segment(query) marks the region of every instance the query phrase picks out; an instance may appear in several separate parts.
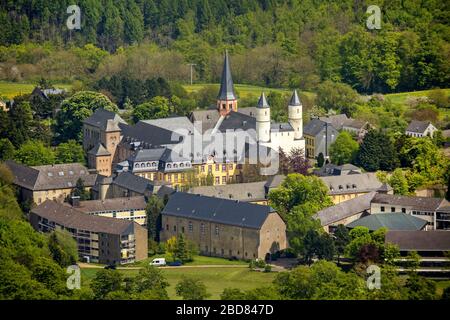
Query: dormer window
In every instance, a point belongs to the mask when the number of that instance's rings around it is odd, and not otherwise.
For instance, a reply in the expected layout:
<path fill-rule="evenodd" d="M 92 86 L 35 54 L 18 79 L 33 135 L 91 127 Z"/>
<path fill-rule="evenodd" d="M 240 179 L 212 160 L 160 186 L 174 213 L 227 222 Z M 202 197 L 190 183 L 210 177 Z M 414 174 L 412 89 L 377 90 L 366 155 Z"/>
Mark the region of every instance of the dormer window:
<path fill-rule="evenodd" d="M 342 184 L 341 186 L 340 184 L 338 188 L 340 189 L 338 190 L 340 190 L 344 189 L 343 188 Z"/>

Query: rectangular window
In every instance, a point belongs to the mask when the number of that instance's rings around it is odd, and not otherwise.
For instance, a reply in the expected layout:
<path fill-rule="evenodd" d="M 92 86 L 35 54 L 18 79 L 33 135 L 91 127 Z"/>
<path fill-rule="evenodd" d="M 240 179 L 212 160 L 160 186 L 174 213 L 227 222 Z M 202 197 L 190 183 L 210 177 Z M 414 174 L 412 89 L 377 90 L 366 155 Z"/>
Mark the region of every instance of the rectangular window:
<path fill-rule="evenodd" d="M 201 167 L 201 172 L 205 172 L 205 167 L 203 164 Z"/>
<path fill-rule="evenodd" d="M 189 232 L 191 232 L 192 234 L 193 230 L 193 226 L 192 222 L 189 222 L 188 229 L 189 227 Z"/>
<path fill-rule="evenodd" d="M 212 171 L 212 165 L 209 165 L 208 168 L 208 172 L 211 173 Z"/>
<path fill-rule="evenodd" d="M 215 177 L 215 184 L 220 184 L 220 177 Z"/>
<path fill-rule="evenodd" d="M 402 210 L 402 213 L 406 213 L 406 209 L 404 208 L 400 209 Z"/>
<path fill-rule="evenodd" d="M 222 178 L 222 184 L 226 184 L 227 180 L 227 178 L 228 177 L 224 176 Z"/>
<path fill-rule="evenodd" d="M 395 209 L 395 207 L 391 207 L 391 211 L 393 214 L 396 210 Z"/>
<path fill-rule="evenodd" d="M 385 207 L 383 206 L 381 206 L 380 210 L 382 211 L 380 212 L 385 212 Z"/>
<path fill-rule="evenodd" d="M 219 234 L 219 227 L 217 226 L 215 226 L 215 235 L 218 236 Z"/>
<path fill-rule="evenodd" d="M 222 167 L 222 172 L 226 172 L 226 164 L 223 164 Z"/>
<path fill-rule="evenodd" d="M 219 171 L 219 164 L 216 164 L 215 166 L 215 170 L 218 171 Z"/>
<path fill-rule="evenodd" d="M 201 232 L 201 234 L 205 234 L 205 227 L 204 223 L 201 223 L 201 228 L 200 226 Z"/>

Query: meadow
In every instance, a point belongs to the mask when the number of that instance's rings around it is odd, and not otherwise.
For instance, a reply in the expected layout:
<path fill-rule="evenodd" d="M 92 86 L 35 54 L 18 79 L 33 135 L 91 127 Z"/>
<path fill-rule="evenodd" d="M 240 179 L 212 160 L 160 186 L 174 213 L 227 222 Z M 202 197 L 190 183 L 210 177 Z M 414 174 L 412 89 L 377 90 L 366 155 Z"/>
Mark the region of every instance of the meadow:
<path fill-rule="evenodd" d="M 225 288 L 238 288 L 242 290 L 248 290 L 271 284 L 277 274 L 275 272 L 267 273 L 255 271 L 251 271 L 245 264 L 241 267 L 191 267 L 187 268 L 179 267 L 165 268 L 161 269 L 169 284 L 167 289 L 170 299 L 180 299 L 175 292 L 175 285 L 184 277 L 188 277 L 200 279 L 205 284 L 207 291 L 211 295 L 208 299 L 220 299 L 220 295 Z M 82 286 L 87 287 L 99 269 L 81 269 L 82 280 Z M 119 272 L 121 272 L 127 277 L 137 276 L 138 270 L 134 269 L 120 269 Z"/>

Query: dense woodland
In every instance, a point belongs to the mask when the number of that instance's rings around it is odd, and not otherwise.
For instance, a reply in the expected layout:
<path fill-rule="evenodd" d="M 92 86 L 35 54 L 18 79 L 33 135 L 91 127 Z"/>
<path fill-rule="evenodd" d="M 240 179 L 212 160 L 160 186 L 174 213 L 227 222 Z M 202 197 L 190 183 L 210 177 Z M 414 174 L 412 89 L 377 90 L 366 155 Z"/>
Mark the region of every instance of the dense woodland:
<path fill-rule="evenodd" d="M 54 78 L 66 81 L 108 78 L 119 73 L 128 73 L 142 80 L 153 77 L 163 77 L 169 80 L 187 80 L 189 75 L 188 63 L 195 63 L 196 79 L 203 82 L 218 81 L 222 53 L 227 47 L 233 55 L 233 69 L 236 82 L 278 87 L 294 87 L 312 90 L 320 83 L 326 80 L 346 83 L 361 93 L 408 91 L 436 87 L 450 87 L 450 14 L 448 1 L 394 0 L 385 1 L 345 0 L 330 1 L 307 0 L 250 0 L 246 1 L 228 0 L 78 0 L 82 13 L 81 30 L 67 30 L 66 21 L 69 15 L 66 11 L 71 2 L 66 0 L 24 1 L 0 0 L 0 7 L 0 47 L 0 79 L 15 80 L 29 80 L 44 72 Z M 378 3 L 382 10 L 381 30 L 366 29 L 367 6 Z"/>

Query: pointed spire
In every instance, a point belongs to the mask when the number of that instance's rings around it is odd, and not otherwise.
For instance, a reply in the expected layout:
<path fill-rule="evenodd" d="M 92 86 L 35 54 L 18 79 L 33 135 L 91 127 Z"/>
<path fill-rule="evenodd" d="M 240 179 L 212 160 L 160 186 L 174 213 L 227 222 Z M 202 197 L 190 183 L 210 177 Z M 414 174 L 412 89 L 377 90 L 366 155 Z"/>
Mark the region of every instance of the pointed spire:
<path fill-rule="evenodd" d="M 270 108 L 269 104 L 268 103 L 264 92 L 263 91 L 259 99 L 257 106 L 257 108 Z"/>
<path fill-rule="evenodd" d="M 219 100 L 235 100 L 237 99 L 234 91 L 234 86 L 232 78 L 230 63 L 228 53 L 226 49 L 223 68 L 220 89 L 218 97 Z"/>
<path fill-rule="evenodd" d="M 290 106 L 301 106 L 301 103 L 298 95 L 297 90 L 294 90 L 293 94 L 289 103 Z"/>

